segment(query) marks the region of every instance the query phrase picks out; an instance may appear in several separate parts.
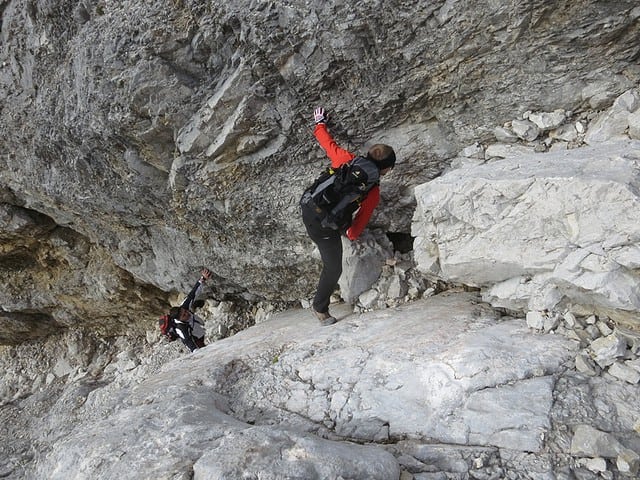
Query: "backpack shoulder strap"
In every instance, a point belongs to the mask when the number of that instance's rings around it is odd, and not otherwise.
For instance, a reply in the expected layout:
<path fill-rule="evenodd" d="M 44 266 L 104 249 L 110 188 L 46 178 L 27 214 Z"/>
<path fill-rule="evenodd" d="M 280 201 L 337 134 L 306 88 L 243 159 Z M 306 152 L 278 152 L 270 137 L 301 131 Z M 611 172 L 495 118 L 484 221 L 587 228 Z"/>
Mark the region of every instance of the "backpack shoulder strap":
<path fill-rule="evenodd" d="M 328 172 L 329 176 L 323 181 L 319 182 L 317 186 L 315 187 L 311 193 L 311 198 L 314 199 L 330 185 L 335 182 L 335 172 L 333 169 L 329 169 Z"/>
<path fill-rule="evenodd" d="M 380 179 L 380 171 L 377 164 L 374 161 L 362 156 L 358 156 L 353 159 L 350 163 L 354 166 L 359 167 L 367 176 L 367 185 L 372 187 L 374 185 L 379 183 Z"/>

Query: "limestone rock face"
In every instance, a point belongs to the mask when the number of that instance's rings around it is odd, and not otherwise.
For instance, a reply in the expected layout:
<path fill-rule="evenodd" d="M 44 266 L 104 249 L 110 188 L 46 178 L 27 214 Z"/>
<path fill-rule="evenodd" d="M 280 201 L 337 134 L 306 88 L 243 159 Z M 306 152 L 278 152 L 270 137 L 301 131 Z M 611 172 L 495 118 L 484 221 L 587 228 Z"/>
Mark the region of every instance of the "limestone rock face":
<path fill-rule="evenodd" d="M 33 210 L 4 203 L 0 205 L 0 220 L 5 228 L 0 231 L 0 267 L 2 271 L 2 288 L 0 292 L 0 344 L 11 345 L 46 336 L 66 328 L 76 328 L 93 331 L 105 337 L 139 330 L 135 323 L 125 320 L 131 318 L 146 318 L 158 312 L 158 305 L 167 302 L 167 295 L 159 289 L 135 280 L 130 273 L 114 264 L 107 250 L 68 228 L 56 225 L 50 218 Z M 141 303 L 145 298 L 149 304 Z"/>
<path fill-rule="evenodd" d="M 597 466 L 615 480 L 635 475 L 639 466 L 637 416 L 640 406 L 640 383 L 616 376 L 620 366 L 638 369 L 640 336 L 606 329 L 604 319 L 569 314 L 543 331 L 529 328 L 524 318 L 501 316 L 474 293 L 447 293 L 383 310 L 354 314 L 345 305 L 333 311 L 340 321 L 331 327 L 320 327 L 311 313 L 298 309 L 278 313 L 257 325 L 190 354 L 179 342 L 167 343 L 123 335 L 112 343 L 71 330 L 57 336 L 0 350 L 0 437 L 0 474 L 8 479 L 161 478 L 236 478 L 243 475 L 267 478 L 420 480 L 426 478 L 556 478 L 573 475 L 584 479 L 583 466 Z M 595 357 L 603 370 L 582 373 L 587 363 L 596 370 Z M 592 327 L 603 332 L 597 339 Z"/>
<path fill-rule="evenodd" d="M 486 288 L 485 297 L 495 305 L 516 310 L 551 310 L 573 305 L 587 306 L 621 320 L 632 318 L 640 307 L 638 267 L 640 259 L 640 219 L 639 176 L 640 142 L 629 140 L 624 142 L 577 149 L 529 155 L 514 159 L 497 160 L 478 166 L 458 169 L 416 189 L 418 204 L 414 226 L 416 260 L 421 269 L 448 280 Z"/>
<path fill-rule="evenodd" d="M 639 70 L 640 12 L 637 1 L 509 2 L 404 1 L 346 2 L 316 0 L 203 2 L 199 0 L 92 2 L 33 0 L 0 0 L 0 439 L 0 477 L 9 479 L 164 478 L 197 480 L 245 475 L 263 478 L 429 480 L 448 478 L 634 478 L 640 467 L 638 432 L 640 339 L 620 324 L 637 327 L 638 253 Z M 320 104 L 330 112 L 330 130 L 340 145 L 358 154 L 374 141 L 394 145 L 399 163 L 381 184 L 382 200 L 361 243 L 349 244 L 340 294 L 357 305 L 331 305 L 341 322 L 323 329 L 307 311 L 293 310 L 271 316 L 277 305 L 310 297 L 317 280 L 319 260 L 299 218 L 298 197 L 328 161 L 313 139 L 312 109 Z M 206 307 L 209 340 L 256 325 L 188 355 L 179 342 L 162 343 L 153 319 L 188 289 L 202 265 L 214 270 Z M 432 295 L 451 286 L 483 292 Z"/>
<path fill-rule="evenodd" d="M 2 38 L 0 49 L 0 197 L 7 208 L 19 207 L 43 221 L 43 229 L 59 226 L 89 250 L 100 250 L 103 269 L 131 276 L 128 282 L 174 293 L 186 289 L 193 271 L 204 265 L 215 270 L 214 292 L 242 299 L 295 300 L 311 293 L 317 269 L 298 214 L 297 199 L 326 160 L 313 141 L 310 111 L 318 104 L 326 106 L 333 120 L 331 128 L 340 144 L 357 152 L 370 141 L 391 143 L 398 153 L 398 166 L 382 188 L 383 202 L 371 224 L 387 231 L 409 233 L 414 206 L 413 187 L 438 175 L 459 150 L 487 137 L 516 112 L 601 109 L 638 82 L 639 74 L 628 54 L 638 45 L 638 10 L 635 0 L 605 3 L 583 0 L 559 7 L 543 2 L 473 4 L 440 0 L 433 2 L 358 2 L 294 1 L 286 4 L 241 0 L 204 4 L 200 1 L 59 2 L 14 0 L 1 2 Z M 71 308 L 46 309 L 41 301 L 3 308 L 2 323 L 19 321 L 32 325 L 68 324 Z M 26 284 L 43 266 L 20 255 L 21 243 L 3 253 L 9 261 L 1 266 L 9 284 Z M 138 301 L 130 294 L 108 301 L 121 310 Z M 47 238 L 33 237 L 29 250 L 49 251 Z M 95 298 L 87 280 L 76 296 Z M 53 280 L 53 291 L 63 291 L 64 274 Z M 70 276 L 84 275 L 84 266 L 69 265 Z M 95 311 L 81 321 L 101 323 Z M 137 308 L 149 308 L 146 297 Z"/>
<path fill-rule="evenodd" d="M 576 343 L 560 335 L 541 335 L 529 330 L 521 319 L 500 319 L 472 294 L 443 295 L 396 309 L 346 317 L 330 328 L 319 327 L 307 312 L 290 311 L 164 366 L 159 372 L 136 385 L 133 381 L 116 395 L 104 395 L 99 384 L 82 394 L 78 406 L 65 414 L 76 420 L 61 428 L 54 439 L 45 437 L 55 418 L 47 416 L 42 420 L 42 437 L 33 440 L 42 446 L 35 474 L 49 478 L 82 478 L 89 474 L 102 477 L 139 478 L 167 478 L 193 468 L 196 479 L 234 477 L 240 472 L 264 473 L 276 478 L 312 478 L 397 479 L 399 475 L 398 452 L 383 447 L 403 439 L 413 439 L 397 449 L 408 451 L 425 443 L 447 444 L 455 451 L 455 446 L 542 453 L 546 433 L 551 431 L 555 380 L 574 351 Z M 158 462 L 158 445 L 169 445 Z M 372 444 L 365 447 L 348 441 Z"/>
<path fill-rule="evenodd" d="M 399 477 L 400 469 L 397 460 L 390 454 L 379 448 L 369 445 L 364 446 L 345 442 L 338 442 L 323 440 L 312 435 L 306 435 L 295 432 L 265 427 L 249 427 L 221 438 L 217 445 L 198 460 L 194 466 L 194 479 L 229 478 L 239 478 L 251 474 L 266 478 L 304 478 L 309 479 L 342 478 L 385 480 Z"/>

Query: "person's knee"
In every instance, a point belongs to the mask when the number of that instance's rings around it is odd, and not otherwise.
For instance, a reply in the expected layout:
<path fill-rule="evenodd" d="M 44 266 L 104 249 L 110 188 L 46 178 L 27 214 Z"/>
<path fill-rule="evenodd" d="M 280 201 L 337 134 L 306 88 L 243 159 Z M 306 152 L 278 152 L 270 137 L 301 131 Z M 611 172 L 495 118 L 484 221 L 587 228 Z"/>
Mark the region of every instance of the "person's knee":
<path fill-rule="evenodd" d="M 328 277 L 333 281 L 334 281 L 336 284 L 342 273 L 342 267 L 341 263 L 337 263 L 339 264 L 334 264 L 329 267 L 328 270 Z"/>
<path fill-rule="evenodd" d="M 339 277 L 341 276 L 342 272 L 343 271 L 341 262 L 340 262 L 337 267 L 336 270 L 336 276 Z"/>

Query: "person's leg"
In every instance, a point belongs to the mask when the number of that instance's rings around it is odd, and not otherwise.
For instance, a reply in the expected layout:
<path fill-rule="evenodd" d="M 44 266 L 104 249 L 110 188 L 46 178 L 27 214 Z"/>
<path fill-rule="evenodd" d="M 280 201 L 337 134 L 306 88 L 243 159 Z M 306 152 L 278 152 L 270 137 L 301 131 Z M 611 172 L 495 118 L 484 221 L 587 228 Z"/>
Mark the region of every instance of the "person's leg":
<path fill-rule="evenodd" d="M 313 300 L 313 309 L 317 312 L 327 314 L 331 296 L 337 286 L 342 270 L 342 255 L 343 251 L 341 237 L 337 232 L 324 238 L 312 238 L 318 247 L 323 264 L 323 268 L 318 283 L 316 293 Z"/>
<path fill-rule="evenodd" d="M 342 240 L 339 232 L 321 227 L 321 220 L 309 205 L 302 207 L 303 220 L 309 236 L 318 248 L 320 253 L 323 264 L 323 268 L 318 283 L 312 306 L 321 325 L 331 325 L 336 321 L 328 312 L 330 298 L 337 284 L 342 272 Z"/>

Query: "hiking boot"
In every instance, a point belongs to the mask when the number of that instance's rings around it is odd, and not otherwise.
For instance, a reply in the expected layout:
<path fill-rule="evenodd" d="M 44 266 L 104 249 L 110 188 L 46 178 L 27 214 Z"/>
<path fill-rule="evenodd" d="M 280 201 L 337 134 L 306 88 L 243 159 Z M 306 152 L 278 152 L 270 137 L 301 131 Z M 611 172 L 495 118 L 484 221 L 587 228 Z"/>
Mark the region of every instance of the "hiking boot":
<path fill-rule="evenodd" d="M 325 313 L 321 313 L 314 310 L 314 314 L 318 319 L 321 326 L 328 326 L 333 324 L 337 322 L 338 321 L 327 312 Z"/>

